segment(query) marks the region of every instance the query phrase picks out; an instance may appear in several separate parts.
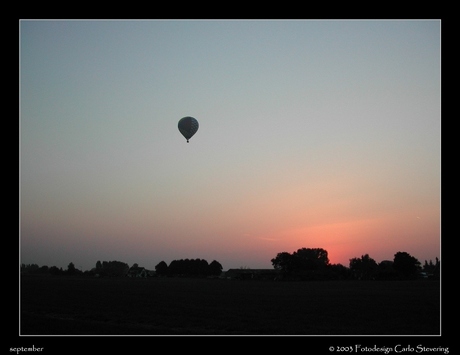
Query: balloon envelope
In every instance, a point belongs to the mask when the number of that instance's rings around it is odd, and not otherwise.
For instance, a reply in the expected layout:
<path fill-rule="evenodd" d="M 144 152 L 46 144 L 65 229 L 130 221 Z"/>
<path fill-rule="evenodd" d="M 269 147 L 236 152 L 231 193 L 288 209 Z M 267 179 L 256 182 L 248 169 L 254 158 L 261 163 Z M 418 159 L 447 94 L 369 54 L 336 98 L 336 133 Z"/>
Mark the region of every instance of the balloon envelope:
<path fill-rule="evenodd" d="M 178 128 L 182 135 L 186 138 L 188 142 L 191 137 L 196 133 L 199 127 L 198 121 L 195 118 L 188 116 L 179 120 L 178 124 Z"/>

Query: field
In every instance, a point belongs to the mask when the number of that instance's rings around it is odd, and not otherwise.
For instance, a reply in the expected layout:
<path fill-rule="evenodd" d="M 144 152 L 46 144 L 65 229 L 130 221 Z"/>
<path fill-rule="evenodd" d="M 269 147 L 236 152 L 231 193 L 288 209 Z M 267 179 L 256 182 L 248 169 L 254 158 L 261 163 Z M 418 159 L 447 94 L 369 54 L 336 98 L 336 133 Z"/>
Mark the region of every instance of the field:
<path fill-rule="evenodd" d="M 22 276 L 20 283 L 20 335 L 27 335 L 440 335 L 440 281 L 426 280 L 402 281 L 347 281 L 279 282 L 267 281 L 173 278 L 152 278 L 144 279 L 36 276 Z"/>

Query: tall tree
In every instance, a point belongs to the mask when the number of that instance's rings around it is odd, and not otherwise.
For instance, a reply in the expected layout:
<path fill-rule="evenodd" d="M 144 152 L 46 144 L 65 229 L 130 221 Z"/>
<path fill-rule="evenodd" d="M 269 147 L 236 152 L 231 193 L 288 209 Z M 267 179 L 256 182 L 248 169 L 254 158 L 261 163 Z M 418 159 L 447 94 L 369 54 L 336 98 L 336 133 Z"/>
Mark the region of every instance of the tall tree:
<path fill-rule="evenodd" d="M 286 252 L 279 252 L 275 258 L 271 259 L 272 264 L 274 268 L 274 269 L 278 270 L 282 273 L 286 274 L 291 273 L 295 269 L 292 255 L 290 253 Z"/>
<path fill-rule="evenodd" d="M 366 254 L 361 256 L 361 258 L 354 258 L 350 259 L 350 269 L 354 277 L 361 279 L 370 279 L 374 278 L 376 272 L 378 267 L 378 265 L 375 260 L 371 258 L 368 254 Z"/>
<path fill-rule="evenodd" d="M 394 256 L 393 268 L 398 273 L 400 277 L 404 279 L 416 278 L 421 268 L 421 263 L 417 259 L 406 252 L 397 252 Z"/>
<path fill-rule="evenodd" d="M 162 276 L 163 276 L 167 275 L 168 271 L 168 267 L 166 263 L 167 262 L 161 261 L 160 263 L 155 266 L 155 270 L 157 275 Z"/>
<path fill-rule="evenodd" d="M 312 275 L 316 275 L 317 271 L 323 271 L 330 265 L 327 251 L 321 248 L 301 248 L 291 254 L 287 252 L 278 253 L 276 257 L 271 260 L 272 264 L 276 270 L 279 270 L 283 276 L 291 275 L 295 275 L 299 276 L 299 274 L 307 272 L 311 273 Z"/>
<path fill-rule="evenodd" d="M 319 270 L 324 268 L 329 265 L 328 252 L 321 248 L 302 248 L 293 253 L 295 263 L 297 268 L 301 270 Z"/>
<path fill-rule="evenodd" d="M 72 262 L 70 263 L 69 264 L 67 268 L 67 274 L 72 275 L 76 273 L 76 269 L 73 263 Z"/>
<path fill-rule="evenodd" d="M 209 264 L 208 271 L 209 269 L 209 275 L 212 275 L 219 276 L 222 272 L 223 267 L 222 266 L 218 261 L 214 260 Z"/>

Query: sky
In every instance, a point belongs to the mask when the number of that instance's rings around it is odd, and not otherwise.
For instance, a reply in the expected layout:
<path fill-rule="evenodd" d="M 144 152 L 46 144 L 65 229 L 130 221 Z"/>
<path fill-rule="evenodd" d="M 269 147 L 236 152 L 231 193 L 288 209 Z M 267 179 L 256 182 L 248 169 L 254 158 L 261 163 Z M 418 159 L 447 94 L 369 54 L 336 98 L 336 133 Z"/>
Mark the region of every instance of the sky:
<path fill-rule="evenodd" d="M 441 96 L 440 83 L 440 20 L 109 20 L 20 20 L 20 68 L 20 207 L 19 248 L 21 263 L 63 267 L 72 262 L 78 269 L 89 270 L 99 261 L 120 261 L 153 269 L 159 262 L 186 259 L 218 260 L 224 268 L 273 268 L 271 261 L 279 253 L 306 248 L 325 248 L 331 263 L 349 266 L 350 259 L 367 254 L 378 262 L 393 259 L 396 252 L 405 251 L 423 263 L 440 257 Z M 199 129 L 188 144 L 176 125 L 184 115 L 198 119 Z"/>

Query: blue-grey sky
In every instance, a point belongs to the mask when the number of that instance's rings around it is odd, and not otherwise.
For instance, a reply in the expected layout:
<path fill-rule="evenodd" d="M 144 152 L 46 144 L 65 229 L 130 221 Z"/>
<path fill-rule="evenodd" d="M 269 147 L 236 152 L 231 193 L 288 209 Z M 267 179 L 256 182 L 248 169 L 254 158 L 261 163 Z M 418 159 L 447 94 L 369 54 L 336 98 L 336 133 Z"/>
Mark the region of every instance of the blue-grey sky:
<path fill-rule="evenodd" d="M 22 20 L 20 30 L 20 262 L 66 268 L 70 261 L 83 270 L 93 268 L 98 260 L 117 260 L 153 269 L 161 260 L 169 264 L 173 259 L 198 258 L 220 261 L 224 269 L 241 267 L 272 268 L 270 260 L 282 251 L 292 252 L 302 247 L 327 249 L 330 261 L 348 266 L 349 259 L 367 254 L 378 262 L 393 259 L 395 252 L 406 251 L 423 262 L 440 256 L 440 20 L 370 20 L 366 21 L 248 20 L 62 21 Z M 176 127 L 183 116 L 193 116 L 201 123 L 198 131 L 188 144 Z"/>

